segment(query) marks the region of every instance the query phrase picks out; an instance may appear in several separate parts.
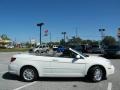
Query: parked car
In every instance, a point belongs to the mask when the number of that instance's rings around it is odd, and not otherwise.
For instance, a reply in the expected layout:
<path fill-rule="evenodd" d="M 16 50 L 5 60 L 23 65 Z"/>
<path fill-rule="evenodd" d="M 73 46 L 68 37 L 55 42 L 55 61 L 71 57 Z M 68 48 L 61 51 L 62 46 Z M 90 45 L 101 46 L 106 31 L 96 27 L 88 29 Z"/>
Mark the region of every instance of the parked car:
<path fill-rule="evenodd" d="M 29 50 L 29 52 L 32 52 L 37 54 L 49 51 L 49 46 L 47 45 L 37 45 L 36 47 Z"/>
<path fill-rule="evenodd" d="M 66 48 L 63 46 L 58 46 L 57 51 L 58 52 L 64 52 Z"/>
<path fill-rule="evenodd" d="M 39 56 L 28 54 L 21 54 L 13 55 L 11 59 L 9 66 L 8 64 L 8 69 L 9 73 L 18 75 L 21 78 L 25 81 L 29 82 L 32 81 L 36 80 L 39 77 L 85 77 L 94 82 L 98 82 L 106 78 L 110 75 L 114 73 L 114 67 L 110 61 L 109 60 L 102 57 L 95 56 L 91 56 L 87 57 L 83 55 L 77 51 L 73 49 L 69 48 L 70 49 L 66 49 L 61 55 L 56 57 L 48 56 Z"/>
<path fill-rule="evenodd" d="M 112 45 L 110 46 L 106 46 L 108 47 L 104 48 L 104 55 L 109 56 L 120 56 L 120 47 L 117 45 Z"/>
<path fill-rule="evenodd" d="M 53 45 L 53 51 L 56 51 L 58 47 L 58 45 Z"/>
<path fill-rule="evenodd" d="M 9 45 L 5 48 L 10 48 L 11 49 L 15 47 L 13 45 Z"/>
<path fill-rule="evenodd" d="M 91 46 L 91 47 L 88 52 L 91 53 L 96 53 L 94 54 L 101 53 L 99 54 L 103 53 L 104 50 L 100 47 L 98 45 L 95 45 Z"/>

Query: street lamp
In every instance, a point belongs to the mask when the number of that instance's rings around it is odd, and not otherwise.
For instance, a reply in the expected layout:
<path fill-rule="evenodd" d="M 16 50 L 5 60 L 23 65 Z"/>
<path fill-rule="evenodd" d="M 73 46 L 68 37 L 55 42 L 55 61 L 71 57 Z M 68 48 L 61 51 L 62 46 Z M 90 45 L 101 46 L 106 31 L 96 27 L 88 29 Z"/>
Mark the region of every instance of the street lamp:
<path fill-rule="evenodd" d="M 104 33 L 105 29 L 99 29 L 99 32 L 101 32 L 101 36 L 102 40 L 103 40 L 105 36 Z"/>
<path fill-rule="evenodd" d="M 64 46 L 65 44 L 65 38 L 66 32 L 62 32 L 62 33 L 64 36 Z"/>
<path fill-rule="evenodd" d="M 105 37 L 104 31 L 106 30 L 104 29 L 99 29 L 99 31 L 101 34 L 101 40 L 102 38 L 101 42 L 102 46 L 104 46 L 104 43 L 102 41 Z"/>
<path fill-rule="evenodd" d="M 41 27 L 45 24 L 43 23 L 38 23 L 37 26 L 40 27 L 40 46 L 41 44 Z"/>

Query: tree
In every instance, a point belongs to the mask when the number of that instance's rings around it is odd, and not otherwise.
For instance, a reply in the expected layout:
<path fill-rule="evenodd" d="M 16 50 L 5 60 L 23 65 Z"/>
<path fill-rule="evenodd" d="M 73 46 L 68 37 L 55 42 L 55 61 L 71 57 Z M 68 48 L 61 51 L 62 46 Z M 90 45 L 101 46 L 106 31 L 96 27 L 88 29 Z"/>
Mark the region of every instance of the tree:
<path fill-rule="evenodd" d="M 80 44 L 85 44 L 92 45 L 92 40 L 82 40 L 82 43 Z"/>
<path fill-rule="evenodd" d="M 78 37 L 76 38 L 77 37 L 72 37 L 72 39 L 69 39 L 67 43 L 69 45 L 80 45 L 82 40 L 82 39 Z"/>
<path fill-rule="evenodd" d="M 102 41 L 101 43 L 104 45 L 108 46 L 109 45 L 115 45 L 116 43 L 116 39 L 114 37 L 110 36 L 106 36 Z"/>
<path fill-rule="evenodd" d="M 31 46 L 32 46 L 30 42 L 26 42 L 25 45 L 27 48 L 31 48 Z"/>
<path fill-rule="evenodd" d="M 92 45 L 99 45 L 99 41 L 93 40 L 92 43 Z"/>
<path fill-rule="evenodd" d="M 60 45 L 64 45 L 63 46 L 65 45 L 65 40 L 63 39 L 60 40 Z"/>
<path fill-rule="evenodd" d="M 10 39 L 6 34 L 2 34 L 1 36 L 2 40 L 10 40 Z"/>

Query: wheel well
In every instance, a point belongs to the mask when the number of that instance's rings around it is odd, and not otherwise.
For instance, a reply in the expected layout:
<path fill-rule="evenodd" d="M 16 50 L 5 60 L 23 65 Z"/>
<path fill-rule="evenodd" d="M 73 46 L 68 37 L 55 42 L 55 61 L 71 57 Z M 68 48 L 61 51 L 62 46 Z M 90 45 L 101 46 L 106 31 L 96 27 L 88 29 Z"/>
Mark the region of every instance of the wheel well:
<path fill-rule="evenodd" d="M 103 79 L 106 79 L 106 72 L 105 68 L 101 65 L 94 65 L 92 66 L 88 69 L 87 74 L 88 75 L 90 69 L 97 66 L 100 67 L 103 72 Z"/>
<path fill-rule="evenodd" d="M 29 68 L 27 67 L 31 68 L 34 68 L 37 74 L 38 77 L 38 71 L 34 66 L 30 65 L 26 65 L 24 66 L 20 69 L 20 76 L 21 74 L 21 73 L 24 68 Z"/>
<path fill-rule="evenodd" d="M 39 52 L 39 50 L 35 50 L 35 52 Z"/>

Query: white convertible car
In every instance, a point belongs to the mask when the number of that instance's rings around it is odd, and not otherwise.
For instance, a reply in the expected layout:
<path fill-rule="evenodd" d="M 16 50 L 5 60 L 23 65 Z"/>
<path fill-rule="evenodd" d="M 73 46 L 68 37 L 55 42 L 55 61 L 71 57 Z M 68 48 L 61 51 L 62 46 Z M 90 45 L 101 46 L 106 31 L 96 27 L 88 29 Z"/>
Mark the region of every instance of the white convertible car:
<path fill-rule="evenodd" d="M 88 56 L 84 55 L 77 51 L 73 49 L 70 48 L 66 50 L 60 55 L 58 56 L 40 56 L 28 54 L 20 54 L 14 55 L 11 59 L 10 63 L 8 67 L 9 72 L 13 74 L 15 74 L 21 77 L 23 80 L 28 82 L 36 80 L 39 77 L 86 77 L 90 80 L 94 82 L 97 82 L 102 80 L 108 77 L 109 75 L 114 73 L 114 67 L 109 60 L 101 57 L 93 56 Z"/>

